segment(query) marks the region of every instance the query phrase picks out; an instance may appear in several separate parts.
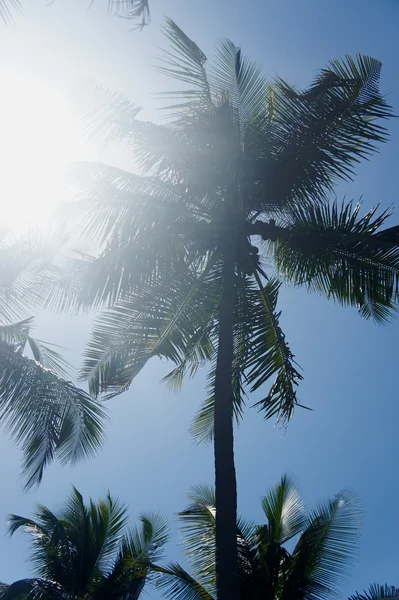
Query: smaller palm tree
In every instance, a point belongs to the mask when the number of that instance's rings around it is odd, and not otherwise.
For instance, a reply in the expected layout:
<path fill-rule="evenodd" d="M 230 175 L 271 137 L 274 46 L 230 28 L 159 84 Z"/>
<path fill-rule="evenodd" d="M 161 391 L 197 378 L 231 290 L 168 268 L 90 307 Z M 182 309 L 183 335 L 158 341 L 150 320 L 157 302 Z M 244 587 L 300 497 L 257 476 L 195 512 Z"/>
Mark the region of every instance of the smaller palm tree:
<path fill-rule="evenodd" d="M 130 530 L 126 529 L 126 506 L 109 495 L 95 504 L 92 500 L 86 505 L 77 489 L 73 488 L 73 492 L 59 513 L 54 513 L 44 506 L 39 504 L 33 519 L 10 514 L 9 529 L 10 536 L 22 526 L 30 535 L 32 543 L 32 560 L 36 573 L 35 577 L 17 581 L 10 585 L 0 583 L 0 600 L 137 600 L 147 579 L 151 562 L 158 558 L 167 538 L 166 521 L 158 515 L 139 515 L 139 525 Z"/>
<path fill-rule="evenodd" d="M 356 548 L 361 514 L 357 497 L 347 489 L 331 500 L 319 504 L 313 511 L 306 513 L 296 485 L 285 475 L 278 485 L 261 500 L 261 505 L 266 518 L 266 524 L 255 525 L 240 518 L 237 522 L 237 534 L 240 592 L 239 597 L 243 600 L 322 600 L 336 595 L 336 587 L 346 573 Z M 177 563 L 159 569 L 158 586 L 164 590 L 166 596 L 175 600 L 212 600 L 216 598 L 215 555 L 215 496 L 212 487 L 201 486 L 195 488 L 190 496 L 191 504 L 187 509 L 179 514 L 187 558 L 193 569 L 192 576 Z"/>

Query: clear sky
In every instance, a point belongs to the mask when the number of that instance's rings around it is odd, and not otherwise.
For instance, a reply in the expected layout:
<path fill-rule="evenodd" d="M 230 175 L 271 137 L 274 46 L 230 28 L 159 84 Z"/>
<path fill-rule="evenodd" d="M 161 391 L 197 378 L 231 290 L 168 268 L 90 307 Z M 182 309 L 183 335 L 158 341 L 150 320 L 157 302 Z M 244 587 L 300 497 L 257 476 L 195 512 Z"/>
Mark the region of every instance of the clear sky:
<path fill-rule="evenodd" d="M 399 75 L 397 59 L 399 52 L 399 4 L 392 0 L 217 0 L 151 0 L 152 24 L 142 32 L 130 31 L 128 21 L 106 17 L 106 0 L 97 0 L 87 13 L 88 0 L 57 0 L 48 7 L 46 0 L 23 0 L 27 11 L 8 29 L 0 28 L 0 73 L 3 81 L 0 105 L 0 139 L 6 126 L 12 140 L 12 117 L 19 128 L 20 142 L 14 149 L 13 177 L 0 184 L 2 215 L 39 215 L 40 202 L 55 203 L 62 193 L 53 177 L 59 160 L 99 158 L 128 168 L 130 162 L 120 149 L 103 151 L 85 143 L 69 125 L 68 90 L 82 77 L 89 76 L 146 106 L 143 116 L 157 119 L 155 91 L 166 90 L 169 82 L 151 70 L 157 46 L 166 46 L 159 31 L 165 14 L 171 17 L 210 55 L 214 41 L 228 36 L 248 55 L 260 63 L 266 71 L 304 86 L 330 59 L 360 52 L 383 61 L 382 89 L 399 114 Z M 343 597 L 376 581 L 399 586 L 398 561 L 398 485 L 397 434 L 398 422 L 399 320 L 383 328 L 361 321 L 354 310 L 340 308 L 322 298 L 286 288 L 281 295 L 282 326 L 305 376 L 298 398 L 315 411 L 298 411 L 286 432 L 267 422 L 253 409 L 247 411 L 235 438 L 240 510 L 248 518 L 261 519 L 259 499 L 286 471 L 298 479 L 305 501 L 310 506 L 348 486 L 359 494 L 365 513 L 360 552 L 349 579 L 341 591 Z M 193 484 L 213 482 L 212 448 L 194 446 L 186 429 L 204 395 L 204 374 L 186 384 L 180 397 L 171 395 L 159 381 L 166 367 L 155 360 L 146 367 L 126 394 L 110 403 L 111 415 L 106 446 L 96 459 L 71 468 L 53 467 L 46 472 L 42 486 L 35 493 L 23 494 L 18 477 L 20 456 L 4 435 L 0 440 L 0 581 L 11 581 L 30 574 L 26 538 L 18 533 L 11 541 L 3 534 L 7 512 L 29 514 L 37 500 L 53 508 L 66 497 L 73 482 L 85 496 L 104 494 L 108 488 L 128 504 L 132 520 L 139 511 L 158 510 L 170 517 L 185 506 L 185 495 Z M 357 198 L 363 194 L 365 208 L 380 201 L 384 207 L 398 202 L 399 123 L 393 120 L 388 124 L 392 139 L 370 162 L 359 165 L 356 181 L 337 189 L 338 197 Z M 73 349 L 70 355 L 76 365 L 90 325 L 87 318 L 47 315 L 40 317 L 39 336 Z M 31 122 L 44 122 L 51 115 L 47 138 L 35 134 Z M 172 560 L 180 555 L 174 539 L 167 552 Z M 0 157 L 8 156 L 8 141 L 0 140 Z M 391 224 L 399 221 L 399 209 Z M 21 131 L 23 117 L 27 124 Z"/>

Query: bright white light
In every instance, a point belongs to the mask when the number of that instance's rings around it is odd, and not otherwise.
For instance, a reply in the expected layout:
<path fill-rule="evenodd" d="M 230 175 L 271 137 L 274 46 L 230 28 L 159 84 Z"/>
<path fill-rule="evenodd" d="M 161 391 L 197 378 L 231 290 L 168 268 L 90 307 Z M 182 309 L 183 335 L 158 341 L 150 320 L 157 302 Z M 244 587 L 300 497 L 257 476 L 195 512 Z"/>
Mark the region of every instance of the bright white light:
<path fill-rule="evenodd" d="M 0 180 L 1 230 L 6 226 L 17 232 L 31 225 L 38 225 L 53 212 L 57 205 L 65 199 L 64 172 L 68 163 L 82 158 L 85 146 L 77 128 L 67 102 L 59 92 L 28 77 L 6 76 L 1 78 L 0 111 Z"/>

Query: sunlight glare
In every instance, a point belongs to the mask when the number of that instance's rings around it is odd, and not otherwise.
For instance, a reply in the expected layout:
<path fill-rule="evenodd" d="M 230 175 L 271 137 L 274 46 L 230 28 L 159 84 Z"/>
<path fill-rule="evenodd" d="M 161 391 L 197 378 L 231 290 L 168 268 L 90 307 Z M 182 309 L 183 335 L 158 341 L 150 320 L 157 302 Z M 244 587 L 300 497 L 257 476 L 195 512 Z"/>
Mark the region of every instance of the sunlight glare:
<path fill-rule="evenodd" d="M 16 231 L 41 224 L 66 197 L 64 174 L 66 166 L 72 161 L 85 158 L 86 145 L 74 122 L 73 115 L 66 99 L 56 90 L 42 83 L 26 77 L 7 76 L 2 79 L 2 93 L 0 97 L 0 152 L 1 176 L 0 180 L 1 208 L 1 227 Z"/>

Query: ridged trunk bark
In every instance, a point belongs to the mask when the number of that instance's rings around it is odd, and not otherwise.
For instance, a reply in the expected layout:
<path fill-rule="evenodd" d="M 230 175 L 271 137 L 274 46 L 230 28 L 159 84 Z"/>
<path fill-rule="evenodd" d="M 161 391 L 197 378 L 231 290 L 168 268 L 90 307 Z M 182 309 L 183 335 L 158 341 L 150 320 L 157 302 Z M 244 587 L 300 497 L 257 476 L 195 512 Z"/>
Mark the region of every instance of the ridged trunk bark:
<path fill-rule="evenodd" d="M 232 381 L 234 305 L 235 291 L 235 248 L 231 246 L 225 250 L 224 259 L 223 287 L 219 317 L 219 334 L 215 384 L 214 445 L 215 472 L 216 512 L 216 574 L 217 600 L 239 600 L 238 581 L 236 529 L 237 497 L 236 477 L 234 459 Z"/>

